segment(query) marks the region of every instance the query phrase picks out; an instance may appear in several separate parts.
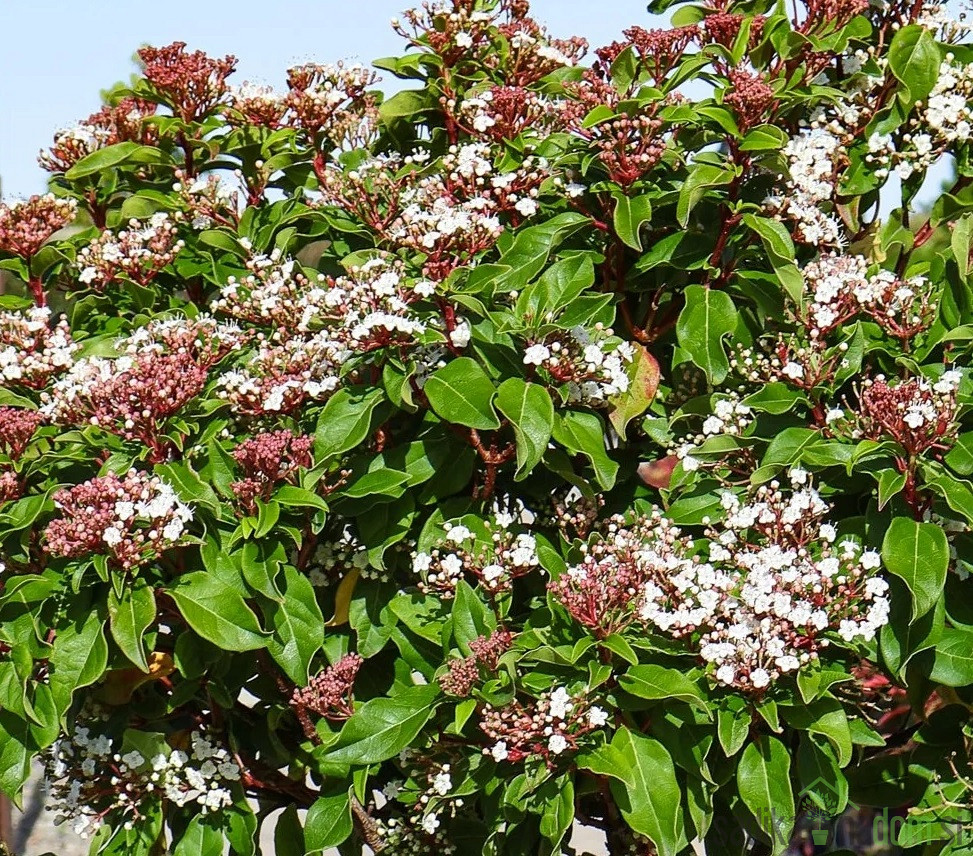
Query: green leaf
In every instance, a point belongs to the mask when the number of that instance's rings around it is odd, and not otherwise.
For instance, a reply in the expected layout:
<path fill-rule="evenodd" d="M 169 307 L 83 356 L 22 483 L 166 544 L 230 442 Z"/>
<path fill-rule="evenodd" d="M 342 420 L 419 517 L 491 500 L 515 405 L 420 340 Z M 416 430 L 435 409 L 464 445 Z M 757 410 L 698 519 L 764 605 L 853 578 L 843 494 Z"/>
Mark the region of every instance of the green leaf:
<path fill-rule="evenodd" d="M 322 762 L 329 767 L 378 763 L 394 756 L 412 743 L 431 715 L 438 690 L 436 686 L 426 685 L 408 688 L 395 697 L 377 697 L 367 702 L 344 724 L 336 744 L 322 755 Z"/>
<path fill-rule="evenodd" d="M 795 817 L 795 805 L 790 779 L 790 754 L 782 741 L 767 735 L 761 735 L 745 747 L 737 771 L 737 784 L 741 799 L 756 819 L 759 826 L 767 836 L 775 854 L 783 853 L 789 844 Z"/>
<path fill-rule="evenodd" d="M 351 835 L 353 827 L 349 790 L 339 790 L 322 796 L 313 803 L 309 810 L 305 822 L 304 833 L 307 856 L 313 856 L 344 843 Z"/>
<path fill-rule="evenodd" d="M 509 378 L 501 384 L 497 392 L 496 407 L 510 423 L 514 431 L 517 445 L 517 465 L 516 480 L 522 480 L 537 466 L 546 451 L 551 438 L 554 424 L 554 406 L 548 391 L 542 386 L 526 382 L 518 378 Z"/>
<path fill-rule="evenodd" d="M 488 610 L 471 586 L 462 579 L 457 584 L 451 613 L 453 638 L 457 645 L 465 656 L 470 654 L 470 643 L 482 636 L 489 636 L 496 626 L 496 620 L 492 611 Z"/>
<path fill-rule="evenodd" d="M 891 42 L 888 55 L 889 67 L 892 73 L 900 82 L 911 103 L 927 97 L 935 85 L 938 78 L 941 59 L 940 50 L 930 30 L 920 25 L 914 24 L 903 27 L 896 32 Z"/>
<path fill-rule="evenodd" d="M 743 215 L 743 223 L 759 235 L 765 249 L 770 255 L 783 262 L 793 262 L 796 256 L 794 245 L 789 232 L 785 226 L 776 220 L 748 213 Z"/>
<path fill-rule="evenodd" d="M 131 158 L 143 147 L 134 142 L 126 141 L 99 149 L 81 159 L 65 173 L 65 178 L 70 182 L 118 166 Z"/>
<path fill-rule="evenodd" d="M 266 647 L 267 640 L 254 614 L 237 591 L 207 572 L 194 572 L 180 578 L 174 587 L 168 590 L 188 624 L 200 636 L 225 650 L 236 651 L 254 650 Z"/>
<path fill-rule="evenodd" d="M 681 671 L 653 664 L 633 666 L 619 678 L 619 683 L 624 690 L 640 698 L 651 700 L 672 698 L 689 703 L 709 714 L 705 698 L 697 684 Z"/>
<path fill-rule="evenodd" d="M 726 702 L 726 706 L 717 709 L 717 732 L 720 743 L 727 757 L 732 757 L 742 748 L 749 735 L 752 718 L 750 713 L 740 699 L 735 697 L 729 697 Z"/>
<path fill-rule="evenodd" d="M 224 230 L 216 230 L 214 229 L 201 232 L 198 239 L 201 244 L 229 253 L 241 259 L 246 259 L 248 254 L 246 250 L 241 246 L 237 237 L 228 231 Z"/>
<path fill-rule="evenodd" d="M 627 427 L 631 421 L 646 412 L 656 397 L 661 377 L 660 368 L 657 359 L 641 345 L 634 344 L 635 353 L 633 361 L 628 368 L 629 386 L 625 392 L 611 397 L 610 402 L 609 420 L 620 437 L 625 438 Z"/>
<path fill-rule="evenodd" d="M 305 856 L 306 852 L 304 832 L 296 806 L 292 803 L 286 807 L 278 819 L 274 831 L 274 847 L 272 852 L 277 856 Z"/>
<path fill-rule="evenodd" d="M 373 416 L 378 405 L 384 401 L 384 393 L 379 389 L 364 390 L 341 389 L 330 398 L 319 416 L 315 433 L 314 452 L 316 461 L 319 463 L 329 457 L 340 455 L 357 447 L 367 439 L 373 428 Z"/>
<path fill-rule="evenodd" d="M 674 856 L 687 845 L 682 810 L 682 793 L 676 778 L 675 769 L 671 756 L 659 741 L 632 732 L 623 726 L 614 735 L 612 745 L 624 760 L 623 775 L 624 781 L 613 779 L 610 785 L 616 804 L 630 827 L 653 842 L 660 856 Z"/>
<path fill-rule="evenodd" d="M 778 415 L 790 411 L 797 403 L 806 402 L 806 396 L 786 384 L 779 382 L 771 382 L 765 384 L 756 392 L 746 397 L 743 402 L 755 410 Z"/>
<path fill-rule="evenodd" d="M 650 196 L 644 195 L 632 198 L 619 193 L 615 195 L 614 226 L 617 235 L 626 245 L 639 251 L 643 250 L 640 231 L 643 224 L 650 221 L 652 216 L 652 208 Z"/>
<path fill-rule="evenodd" d="M 96 611 L 87 611 L 66 626 L 59 627 L 55 638 L 50 662 L 51 672 L 49 681 L 59 716 L 63 716 L 70 705 L 75 690 L 92 684 L 104 675 L 108 660 L 108 649 L 103 630 L 103 623 Z"/>
<path fill-rule="evenodd" d="M 156 615 L 156 604 L 153 590 L 142 578 L 137 578 L 124 586 L 120 598 L 116 592 L 114 586 L 109 589 L 108 606 L 112 636 L 126 657 L 144 672 L 149 672 L 142 638 L 147 628 L 154 622 Z"/>
<path fill-rule="evenodd" d="M 966 279 L 970 272 L 970 265 L 971 243 L 973 243 L 973 214 L 967 212 L 955 223 L 951 235 L 951 250 L 959 271 L 960 277 Z"/>
<path fill-rule="evenodd" d="M 224 847 L 224 840 L 220 830 L 208 823 L 206 816 L 198 815 L 192 818 L 184 834 L 175 845 L 172 856 L 222 856 Z"/>
<path fill-rule="evenodd" d="M 481 430 L 497 429 L 501 425 L 491 404 L 496 390 L 486 373 L 478 363 L 467 357 L 461 357 L 450 362 L 427 379 L 424 391 L 432 408 L 444 421 Z"/>
<path fill-rule="evenodd" d="M 913 599 L 912 622 L 926 614 L 936 603 L 944 589 L 949 560 L 949 545 L 945 534 L 939 526 L 929 523 L 920 523 L 906 517 L 896 517 L 892 522 L 884 537 L 881 554 L 884 564 L 889 571 L 902 579 L 910 589 Z"/>
<path fill-rule="evenodd" d="M 426 89 L 418 90 L 404 90 L 397 93 L 383 102 L 380 106 L 379 111 L 381 117 L 384 122 L 388 123 L 401 119 L 410 119 L 437 107 L 437 103 L 431 95 L 431 91 Z"/>
<path fill-rule="evenodd" d="M 573 824 L 575 813 L 575 791 L 572 776 L 564 776 L 557 780 L 548 782 L 542 793 L 544 799 L 539 828 L 541 833 L 550 843 L 556 852 L 561 842 Z"/>
<path fill-rule="evenodd" d="M 973 631 L 963 628 L 946 628 L 936 646 L 934 662 L 930 676 L 935 682 L 952 687 L 961 687 L 973 684 Z"/>
<path fill-rule="evenodd" d="M 959 435 L 952 447 L 945 457 L 945 461 L 953 471 L 961 475 L 966 476 L 973 475 L 973 431 Z"/>
<path fill-rule="evenodd" d="M 280 600 L 269 600 L 265 612 L 274 632 L 267 642 L 268 650 L 290 679 L 300 686 L 306 685 L 311 661 L 322 645 L 325 633 L 324 619 L 312 585 L 308 578 L 289 565 L 283 565 L 284 589 Z"/>
<path fill-rule="evenodd" d="M 599 416 L 587 411 L 568 411 L 554 414 L 553 439 L 573 454 L 582 454 L 590 460 L 599 483 L 605 490 L 610 490 L 614 485 L 619 466 L 607 455 L 604 432 L 604 427 Z"/>
<path fill-rule="evenodd" d="M 731 183 L 734 174 L 726 168 L 704 163 L 697 163 L 691 169 L 690 173 L 681 187 L 677 203 L 677 221 L 684 229 L 688 223 L 690 214 L 709 188 Z"/>
<path fill-rule="evenodd" d="M 685 290 L 686 303 L 677 320 L 676 332 L 679 343 L 696 365 L 704 371 L 712 383 L 721 383 L 729 372 L 729 363 L 724 349 L 723 338 L 735 330 L 738 322 L 737 311 L 730 297 L 724 292 L 693 284 Z"/>

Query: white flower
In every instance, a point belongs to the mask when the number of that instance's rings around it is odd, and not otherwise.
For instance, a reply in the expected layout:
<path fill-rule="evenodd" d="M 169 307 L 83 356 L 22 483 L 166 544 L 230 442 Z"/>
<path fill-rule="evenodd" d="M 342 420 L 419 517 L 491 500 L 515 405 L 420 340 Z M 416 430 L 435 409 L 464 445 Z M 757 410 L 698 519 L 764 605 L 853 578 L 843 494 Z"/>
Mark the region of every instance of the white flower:
<path fill-rule="evenodd" d="M 494 745 L 490 752 L 495 761 L 499 763 L 507 759 L 508 755 L 507 745 L 505 741 L 500 741 Z"/>
<path fill-rule="evenodd" d="M 549 348 L 542 344 L 536 344 L 531 346 L 526 350 L 523 361 L 525 365 L 535 365 L 540 366 L 551 357 L 551 352 Z"/>
<path fill-rule="evenodd" d="M 568 743 L 564 736 L 560 734 L 553 734 L 548 741 L 548 748 L 551 753 L 556 755 L 560 754 L 567 749 Z"/>
<path fill-rule="evenodd" d="M 473 40 L 471 35 L 464 31 L 460 31 L 455 38 L 455 44 L 461 48 L 470 48 L 473 44 Z"/>
<path fill-rule="evenodd" d="M 524 217 L 531 217 L 537 213 L 538 207 L 536 201 L 528 197 L 519 199 L 515 206 L 516 210 Z"/>
<path fill-rule="evenodd" d="M 596 728 L 604 726 L 608 720 L 608 713 L 603 709 L 594 705 L 588 712 L 587 716 L 589 725 Z"/>
<path fill-rule="evenodd" d="M 758 689 L 768 686 L 770 682 L 770 676 L 768 672 L 761 668 L 759 668 L 752 671 L 750 675 L 750 679 L 752 686 Z"/>
<path fill-rule="evenodd" d="M 571 702 L 571 697 L 563 687 L 559 687 L 552 694 L 550 698 L 550 705 L 549 709 L 552 717 L 562 720 L 566 719 L 569 713 L 574 706 Z"/>
<path fill-rule="evenodd" d="M 875 551 L 864 551 L 860 557 L 860 561 L 862 568 L 869 570 L 878 569 L 881 565 L 881 558 L 879 553 Z"/>
<path fill-rule="evenodd" d="M 432 790 L 437 794 L 441 796 L 448 794 L 452 787 L 451 775 L 447 772 L 439 772 L 434 778 L 432 785 Z"/>
<path fill-rule="evenodd" d="M 457 348 L 465 348 L 470 342 L 472 332 L 469 324 L 465 321 L 461 321 L 456 326 L 449 334 L 450 342 Z"/>
<path fill-rule="evenodd" d="M 437 815 L 433 813 L 429 813 L 423 819 L 421 825 L 424 831 L 429 835 L 433 835 L 440 826 L 440 821 Z"/>

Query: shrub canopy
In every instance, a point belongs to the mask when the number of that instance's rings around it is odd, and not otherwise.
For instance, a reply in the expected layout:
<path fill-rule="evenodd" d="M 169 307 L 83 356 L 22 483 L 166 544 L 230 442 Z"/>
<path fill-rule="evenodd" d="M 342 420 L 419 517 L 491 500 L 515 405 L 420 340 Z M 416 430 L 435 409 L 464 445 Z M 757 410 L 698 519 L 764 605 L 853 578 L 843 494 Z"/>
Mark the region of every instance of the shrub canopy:
<path fill-rule="evenodd" d="M 407 85 L 384 98 L 375 71 L 347 64 L 292 67 L 284 91 L 229 82 L 235 63 L 173 45 L 139 50 L 141 74 L 41 154 L 51 193 L 0 207 L 0 248 L 7 286 L 0 305 L 0 787 L 18 795 L 38 754 L 45 760 L 58 815 L 91 836 L 94 854 L 254 854 L 260 824 L 275 825 L 278 855 L 340 852 L 561 854 L 575 819 L 606 830 L 610 853 L 683 854 L 701 840 L 711 853 L 782 852 L 801 818 L 832 818 L 850 804 L 908 808 L 924 836 L 944 840 L 970 816 L 969 713 L 973 697 L 973 599 L 968 578 L 973 518 L 970 345 L 973 338 L 972 53 L 964 25 L 930 3 L 849 0 L 680 4 L 668 29 L 632 27 L 588 62 L 582 38 L 556 38 L 529 16 L 527 0 L 448 0 L 394 21 L 407 52 L 374 65 Z M 948 185 L 922 213 L 916 195 L 953 169 Z"/>

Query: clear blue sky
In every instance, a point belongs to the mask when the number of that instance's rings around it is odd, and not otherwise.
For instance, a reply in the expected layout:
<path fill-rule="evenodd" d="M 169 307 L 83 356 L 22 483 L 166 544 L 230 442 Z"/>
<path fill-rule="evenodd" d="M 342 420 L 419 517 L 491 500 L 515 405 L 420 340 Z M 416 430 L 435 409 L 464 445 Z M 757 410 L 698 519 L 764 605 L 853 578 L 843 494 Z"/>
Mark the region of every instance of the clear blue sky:
<path fill-rule="evenodd" d="M 0 0 L 5 37 L 0 56 L 0 178 L 5 199 L 43 191 L 45 175 L 36 164 L 37 151 L 48 144 L 56 129 L 72 124 L 100 107 L 99 90 L 131 75 L 133 52 L 143 43 L 162 45 L 178 39 L 212 54 L 234 53 L 240 61 L 234 81 L 252 80 L 283 87 L 285 68 L 301 61 L 369 60 L 401 52 L 403 42 L 392 32 L 388 21 L 413 3 L 407 0 L 162 0 Z M 533 13 L 558 36 L 583 35 L 595 48 L 618 38 L 622 29 L 633 24 L 647 25 L 652 19 L 643 0 L 533 0 Z"/>

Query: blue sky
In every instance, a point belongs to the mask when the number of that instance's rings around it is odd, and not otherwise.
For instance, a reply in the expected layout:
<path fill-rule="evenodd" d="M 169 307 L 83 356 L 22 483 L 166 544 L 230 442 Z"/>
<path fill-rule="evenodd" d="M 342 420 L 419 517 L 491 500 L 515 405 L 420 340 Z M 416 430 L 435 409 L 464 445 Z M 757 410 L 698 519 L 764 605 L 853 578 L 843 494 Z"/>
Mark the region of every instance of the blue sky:
<path fill-rule="evenodd" d="M 134 68 L 130 60 L 136 48 L 145 43 L 161 45 L 178 39 L 213 54 L 235 53 L 239 61 L 235 82 L 250 80 L 283 86 L 285 68 L 300 61 L 369 60 L 401 52 L 403 42 L 391 31 L 389 20 L 411 4 L 410 0 L 165 0 L 0 0 L 6 37 L 0 59 L 0 178 L 5 199 L 43 191 L 45 175 L 36 164 L 37 151 L 48 144 L 55 130 L 87 116 L 100 106 L 99 91 L 119 80 L 127 80 Z M 633 24 L 647 25 L 652 19 L 643 0 L 533 0 L 533 13 L 558 36 L 583 35 L 596 47 L 618 38 L 622 29 Z"/>

